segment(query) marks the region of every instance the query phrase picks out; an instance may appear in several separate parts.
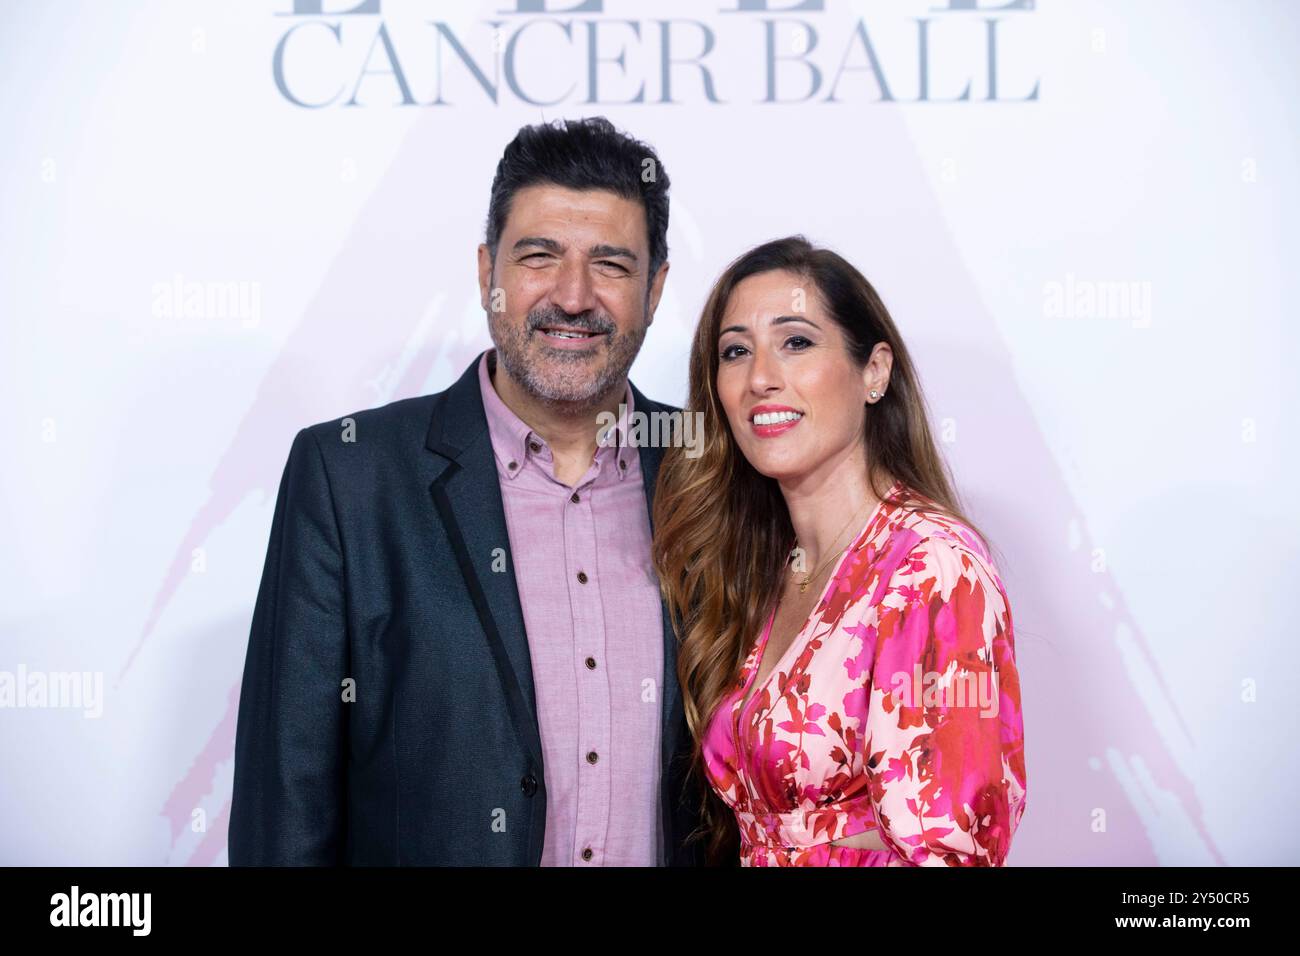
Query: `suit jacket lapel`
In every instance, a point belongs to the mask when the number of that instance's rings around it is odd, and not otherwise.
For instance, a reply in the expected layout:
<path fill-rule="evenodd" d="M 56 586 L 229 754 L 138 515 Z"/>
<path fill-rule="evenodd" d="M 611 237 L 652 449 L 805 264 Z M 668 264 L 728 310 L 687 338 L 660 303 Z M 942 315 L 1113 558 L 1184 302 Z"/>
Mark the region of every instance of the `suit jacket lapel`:
<path fill-rule="evenodd" d="M 536 760 L 539 775 L 543 765 L 531 661 L 496 467 L 478 382 L 478 359 L 444 395 L 444 401 L 435 409 L 425 446 L 448 460 L 447 466 L 430 486 L 432 500 L 447 533 L 494 658 L 509 704 L 516 729 Z M 505 573 L 492 570 L 494 560 L 500 556 L 498 549 L 505 554 Z"/>
<path fill-rule="evenodd" d="M 435 406 L 425 446 L 444 460 L 445 466 L 429 486 L 432 502 L 447 533 L 505 689 L 516 728 L 542 770 L 542 756 L 531 661 L 496 467 L 478 381 L 478 358 Z M 665 773 L 678 744 L 676 714 L 681 705 L 676 672 L 676 638 L 666 604 L 661 602 L 664 670 L 662 682 L 662 759 Z M 653 500 L 663 448 L 643 446 L 639 450 L 647 510 L 653 534 Z M 632 385 L 636 410 L 647 412 L 671 410 L 651 401 Z M 495 549 L 502 549 L 506 557 L 505 573 L 492 571 Z"/>
<path fill-rule="evenodd" d="M 668 766 L 677 748 L 677 721 L 673 718 L 681 706 L 679 686 L 676 675 L 676 656 L 677 640 L 666 603 L 661 600 L 663 632 L 663 654 L 664 666 L 661 721 L 662 735 L 662 761 L 666 779 Z M 658 447 L 644 446 L 639 449 L 639 453 L 651 530 L 653 535 L 653 507 L 655 487 L 664 450 Z M 632 386 L 635 409 L 649 414 L 653 411 L 670 411 L 668 407 L 647 399 L 636 387 Z"/>

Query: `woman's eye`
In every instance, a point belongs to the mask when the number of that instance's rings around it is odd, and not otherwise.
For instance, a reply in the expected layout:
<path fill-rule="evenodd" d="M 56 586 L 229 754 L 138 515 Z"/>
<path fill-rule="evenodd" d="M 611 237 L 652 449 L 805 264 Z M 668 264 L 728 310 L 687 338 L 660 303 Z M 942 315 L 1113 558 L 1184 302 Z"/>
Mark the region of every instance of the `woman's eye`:
<path fill-rule="evenodd" d="M 743 350 L 743 346 L 737 345 L 730 345 L 722 350 L 721 355 L 721 359 L 724 361 L 729 361 L 733 359 L 737 356 L 737 350 Z"/>
<path fill-rule="evenodd" d="M 796 350 L 803 350 L 813 345 L 812 341 L 802 336 L 793 336 L 788 339 L 786 344 Z"/>

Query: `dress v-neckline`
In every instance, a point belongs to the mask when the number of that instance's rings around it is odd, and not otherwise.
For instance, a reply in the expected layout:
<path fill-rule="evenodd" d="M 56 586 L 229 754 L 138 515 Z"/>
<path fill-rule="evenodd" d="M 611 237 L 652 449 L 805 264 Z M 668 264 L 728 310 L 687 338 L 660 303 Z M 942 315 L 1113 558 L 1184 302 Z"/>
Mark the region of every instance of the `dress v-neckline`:
<path fill-rule="evenodd" d="M 750 656 L 754 661 L 752 669 L 748 671 L 738 699 L 737 724 L 751 705 L 781 671 L 796 650 L 802 651 L 808 642 L 804 634 L 818 611 L 824 604 L 831 587 L 835 582 L 844 562 L 855 546 L 876 520 L 887 501 L 899 487 L 900 483 L 896 481 L 878 502 L 864 524 L 844 548 L 818 598 L 788 647 L 761 682 L 755 683 L 780 605 L 781 597 L 779 593 L 760 639 Z M 753 693 L 749 693 L 752 685 Z"/>

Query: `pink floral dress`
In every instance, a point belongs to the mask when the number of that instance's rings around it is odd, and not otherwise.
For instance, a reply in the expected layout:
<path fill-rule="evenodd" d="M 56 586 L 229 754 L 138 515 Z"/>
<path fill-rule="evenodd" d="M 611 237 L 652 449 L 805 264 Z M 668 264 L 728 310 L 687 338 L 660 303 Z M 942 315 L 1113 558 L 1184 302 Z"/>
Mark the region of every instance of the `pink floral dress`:
<path fill-rule="evenodd" d="M 1025 806 L 1026 790 L 1022 719 L 1010 607 L 1000 579 L 979 539 L 965 526 L 932 510 L 913 511 L 881 501 L 841 558 L 809 619 L 758 690 L 745 700 L 761 662 L 776 610 L 743 664 L 735 690 L 717 708 L 706 731 L 703 749 L 710 784 L 737 815 L 743 866 L 799 866 L 1003 865 Z M 877 828 L 887 850 L 830 845 L 832 841 Z M 889 491 L 924 509 L 924 499 L 898 482 Z"/>

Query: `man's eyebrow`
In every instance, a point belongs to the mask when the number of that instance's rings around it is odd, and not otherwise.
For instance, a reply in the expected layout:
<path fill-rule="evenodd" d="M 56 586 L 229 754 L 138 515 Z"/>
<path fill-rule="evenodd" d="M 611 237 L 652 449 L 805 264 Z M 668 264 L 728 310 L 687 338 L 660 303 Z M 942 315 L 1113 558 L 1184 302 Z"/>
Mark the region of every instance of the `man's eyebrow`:
<path fill-rule="evenodd" d="M 805 323 L 820 330 L 820 326 L 808 319 L 801 316 L 789 315 L 784 316 L 780 316 L 772 320 L 772 325 L 777 325 L 795 322 Z M 749 327 L 741 325 L 731 325 L 719 330 L 719 336 L 730 332 L 746 333 Z"/>
<path fill-rule="evenodd" d="M 519 239 L 512 247 L 512 252 L 517 253 L 532 248 L 539 248 L 558 255 L 562 255 L 565 248 L 562 243 L 548 237 L 534 236 L 527 236 Z M 589 248 L 588 256 L 592 258 L 625 258 L 635 264 L 638 260 L 636 253 L 625 247 L 607 244 L 598 244 Z"/>
<path fill-rule="evenodd" d="M 517 253 L 527 248 L 534 247 L 539 247 L 548 251 L 559 254 L 565 250 L 562 244 L 552 238 L 531 236 L 519 239 L 512 247 L 512 252 Z"/>
<path fill-rule="evenodd" d="M 605 244 L 598 244 L 588 249 L 588 255 L 593 258 L 629 258 L 634 264 L 638 259 L 636 254 L 628 248 Z"/>

